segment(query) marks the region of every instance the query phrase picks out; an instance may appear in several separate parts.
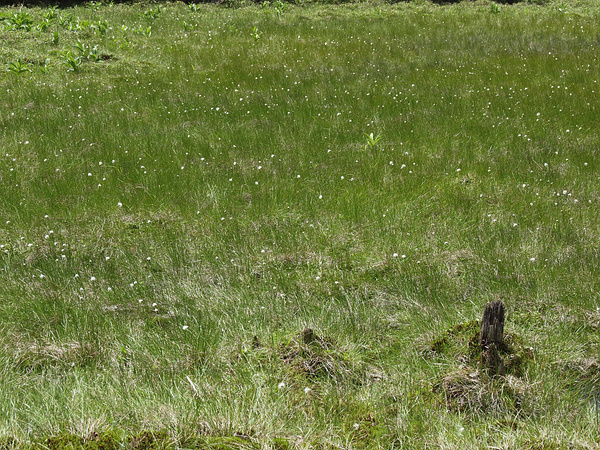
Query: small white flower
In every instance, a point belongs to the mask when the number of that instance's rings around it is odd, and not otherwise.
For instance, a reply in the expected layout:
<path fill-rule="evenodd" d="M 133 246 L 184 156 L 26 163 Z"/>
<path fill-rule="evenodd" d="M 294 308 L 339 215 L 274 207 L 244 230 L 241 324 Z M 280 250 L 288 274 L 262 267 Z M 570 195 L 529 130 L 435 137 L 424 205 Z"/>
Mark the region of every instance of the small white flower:
<path fill-rule="evenodd" d="M 123 206 L 121 202 L 118 202 L 117 205 L 118 207 L 122 207 Z"/>
<path fill-rule="evenodd" d="M 311 392 L 311 388 L 307 387 L 304 388 L 304 393 L 307 394 Z"/>
<path fill-rule="evenodd" d="M 398 253 L 394 253 L 392 256 L 393 258 L 397 258 L 398 257 Z"/>
<path fill-rule="evenodd" d="M 90 279 L 90 281 L 93 281 L 91 282 L 96 281 L 96 277 L 92 276 Z"/>
<path fill-rule="evenodd" d="M 282 389 L 286 387 L 285 383 L 284 382 L 280 382 L 278 385 L 278 389 Z"/>
<path fill-rule="evenodd" d="M 181 328 L 184 330 L 186 330 L 190 327 L 186 325 Z"/>

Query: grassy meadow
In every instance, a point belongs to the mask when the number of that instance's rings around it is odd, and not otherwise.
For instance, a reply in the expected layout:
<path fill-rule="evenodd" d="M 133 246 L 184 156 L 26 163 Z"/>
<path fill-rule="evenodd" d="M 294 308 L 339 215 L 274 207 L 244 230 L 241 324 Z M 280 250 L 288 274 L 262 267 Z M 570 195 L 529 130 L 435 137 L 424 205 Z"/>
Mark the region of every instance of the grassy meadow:
<path fill-rule="evenodd" d="M 481 1 L 440 7 L 426 2 L 291 5 L 287 3 L 200 5 L 178 3 L 113 5 L 97 2 L 71 8 L 0 7 L 0 448 L 76 449 L 225 448 L 319 449 L 414 448 L 508 448 L 529 449 L 597 448 L 600 441 L 600 5 L 593 0 L 558 3 L 502 5 Z M 500 299 L 506 304 L 507 376 L 491 378 L 480 366 L 475 340 L 485 303 Z"/>

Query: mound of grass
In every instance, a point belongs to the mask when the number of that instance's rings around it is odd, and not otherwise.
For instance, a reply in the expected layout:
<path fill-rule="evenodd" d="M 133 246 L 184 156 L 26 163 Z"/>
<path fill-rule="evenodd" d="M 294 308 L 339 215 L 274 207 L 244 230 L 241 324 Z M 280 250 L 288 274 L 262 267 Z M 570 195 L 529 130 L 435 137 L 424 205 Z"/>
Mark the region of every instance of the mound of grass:
<path fill-rule="evenodd" d="M 597 413 L 598 295 L 600 232 L 597 209 L 600 203 L 597 57 L 600 9 L 596 1 L 501 5 L 485 1 L 440 6 L 425 2 L 292 5 L 281 2 L 210 4 L 91 2 L 75 7 L 0 7 L 0 299 L 0 400 L 2 445 L 7 448 L 244 448 L 503 447 L 593 447 L 598 440 Z M 477 338 L 483 306 L 494 298 L 505 301 L 509 326 L 503 349 L 506 376 L 490 377 L 482 370 Z"/>

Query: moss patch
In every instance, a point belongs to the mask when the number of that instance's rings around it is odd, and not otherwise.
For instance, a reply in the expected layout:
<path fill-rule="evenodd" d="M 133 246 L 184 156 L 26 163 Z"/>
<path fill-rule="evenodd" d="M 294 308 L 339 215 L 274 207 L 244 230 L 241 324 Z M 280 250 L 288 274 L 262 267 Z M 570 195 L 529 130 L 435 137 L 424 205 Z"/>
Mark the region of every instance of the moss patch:
<path fill-rule="evenodd" d="M 188 440 L 184 443 L 184 447 L 190 449 L 232 450 L 235 449 L 239 450 L 243 449 L 254 450 L 260 448 L 257 444 L 246 438 L 231 436 L 220 437 L 210 436 L 203 436 Z M 288 447 L 277 446 L 274 441 L 274 448 L 280 450 L 288 449 Z M 287 443 L 285 440 L 281 440 L 281 442 L 285 441 Z"/>
<path fill-rule="evenodd" d="M 445 331 L 432 342 L 423 353 L 425 356 L 433 358 L 444 357 L 474 368 L 478 368 L 481 357 L 481 349 L 479 345 L 480 321 L 472 321 L 465 323 L 459 324 Z M 498 352 L 505 362 L 506 373 L 517 377 L 521 377 L 527 364 L 533 357 L 531 348 L 524 345 L 521 338 L 513 333 L 505 333 L 504 342 Z"/>
<path fill-rule="evenodd" d="M 122 442 L 123 440 L 121 434 L 116 431 L 107 431 L 99 433 L 93 432 L 87 439 L 71 433 L 65 433 L 45 439 L 42 444 L 34 446 L 36 448 L 41 448 L 53 450 L 68 450 L 72 449 L 95 450 L 117 450 L 123 448 Z M 23 446 L 16 445 L 16 440 L 12 447 L 5 447 L 8 448 L 23 448 Z M 135 447 L 138 448 L 165 448 L 163 447 Z M 0 446 L 0 449 L 5 448 Z"/>
<path fill-rule="evenodd" d="M 63 433 L 63 434 L 56 436 L 51 437 L 45 440 L 44 445 L 50 450 L 69 450 L 82 449 L 84 445 L 84 439 L 80 436 L 75 435 L 70 433 Z"/>
<path fill-rule="evenodd" d="M 121 436 L 118 432 L 114 431 L 107 431 L 99 434 L 94 433 L 91 439 L 86 442 L 84 448 L 87 450 L 117 450 L 123 447 L 121 445 L 122 440 Z"/>

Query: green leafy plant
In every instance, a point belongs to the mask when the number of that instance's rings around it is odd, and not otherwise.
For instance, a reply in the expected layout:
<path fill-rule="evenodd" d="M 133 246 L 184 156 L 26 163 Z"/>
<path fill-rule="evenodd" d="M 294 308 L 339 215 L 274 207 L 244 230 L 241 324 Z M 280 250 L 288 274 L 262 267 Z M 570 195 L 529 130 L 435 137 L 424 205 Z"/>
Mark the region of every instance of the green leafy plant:
<path fill-rule="evenodd" d="M 263 33 L 260 31 L 259 31 L 257 26 L 254 26 L 252 30 L 251 35 L 254 39 L 256 41 L 260 39 Z"/>
<path fill-rule="evenodd" d="M 59 17 L 59 25 L 64 29 L 68 30 L 72 30 L 73 29 L 75 25 L 74 20 L 72 15 L 65 15 L 67 16 L 63 16 Z"/>
<path fill-rule="evenodd" d="M 57 9 L 58 11 L 58 7 L 57 6 L 53 6 L 48 8 L 47 9 L 43 14 L 43 17 L 48 20 L 52 20 L 56 18 L 58 14 Z"/>
<path fill-rule="evenodd" d="M 493 1 L 490 5 L 490 12 L 493 14 L 498 14 L 500 11 L 500 7 L 497 3 L 493 3 Z"/>
<path fill-rule="evenodd" d="M 17 61 L 9 63 L 7 67 L 7 70 L 16 74 L 21 74 L 25 72 L 31 72 L 31 64 L 30 64 L 26 62 L 25 63 L 20 59 L 17 60 Z"/>
<path fill-rule="evenodd" d="M 84 43 L 85 42 L 78 41 L 74 46 L 74 48 L 78 51 L 80 56 L 82 57 L 86 57 L 88 52 L 89 46 Z"/>
<path fill-rule="evenodd" d="M 162 11 L 162 10 L 159 4 L 156 8 L 152 8 L 143 12 L 143 13 L 139 15 L 146 20 L 151 21 L 151 22 L 155 20 L 161 15 Z"/>
<path fill-rule="evenodd" d="M 91 9 L 95 12 L 102 6 L 102 3 L 98 1 L 91 1 L 87 3 L 86 2 L 86 7 L 90 8 Z"/>
<path fill-rule="evenodd" d="M 41 72 L 44 73 L 48 73 L 49 68 L 50 60 L 49 58 L 46 58 L 44 62 L 44 64 L 41 68 Z"/>
<path fill-rule="evenodd" d="M 46 32 L 49 28 L 51 25 L 51 20 L 44 18 L 36 27 L 40 32 Z"/>
<path fill-rule="evenodd" d="M 368 149 L 374 149 L 376 145 L 379 141 L 381 139 L 381 135 L 379 135 L 375 136 L 374 133 L 370 133 L 370 134 L 366 136 L 367 141 L 365 147 L 364 145 L 365 150 Z"/>
<path fill-rule="evenodd" d="M 134 30 L 134 34 L 135 33 L 139 35 L 143 35 L 147 37 L 150 37 L 152 34 L 152 26 L 148 25 L 150 26 L 144 27 L 140 27 Z"/>
<path fill-rule="evenodd" d="M 65 59 L 64 63 L 68 66 L 68 71 L 76 72 L 79 71 L 80 67 L 82 63 L 82 57 L 80 56 L 73 56 L 71 52 L 70 51 L 65 55 Z"/>
<path fill-rule="evenodd" d="M 79 41 L 74 45 L 74 49 L 77 50 L 80 62 L 86 61 L 91 61 L 98 62 L 103 60 L 103 58 L 99 51 L 98 45 L 92 46 L 83 42 Z"/>
<path fill-rule="evenodd" d="M 88 59 L 94 61 L 94 62 L 98 62 L 103 60 L 102 56 L 99 52 L 98 47 L 96 44 L 95 46 L 93 46 L 88 55 Z"/>
<path fill-rule="evenodd" d="M 109 25 L 107 20 L 105 19 L 100 19 L 94 24 L 94 28 L 103 36 L 105 36 L 108 30 Z"/>
<path fill-rule="evenodd" d="M 29 13 L 25 11 L 20 11 L 7 18 L 7 22 L 12 29 L 31 31 L 33 25 L 33 21 Z"/>
<path fill-rule="evenodd" d="M 59 42 L 59 34 L 57 30 L 56 29 L 53 33 L 53 35 L 52 44 L 56 46 Z"/>
<path fill-rule="evenodd" d="M 189 5 L 188 3 L 188 7 L 190 11 L 197 12 L 199 9 L 199 4 L 194 3 L 190 3 Z"/>
<path fill-rule="evenodd" d="M 77 21 L 75 30 L 76 29 L 79 30 L 83 30 L 94 27 L 94 25 L 91 21 L 87 20 L 79 20 L 81 21 Z"/>
<path fill-rule="evenodd" d="M 279 16 L 283 14 L 284 11 L 286 6 L 284 2 L 280 0 L 276 0 L 273 4 L 274 7 L 276 12 Z"/>
<path fill-rule="evenodd" d="M 182 26 L 185 32 L 188 32 L 194 29 L 197 25 L 193 24 L 190 24 L 184 21 L 182 22 Z"/>

